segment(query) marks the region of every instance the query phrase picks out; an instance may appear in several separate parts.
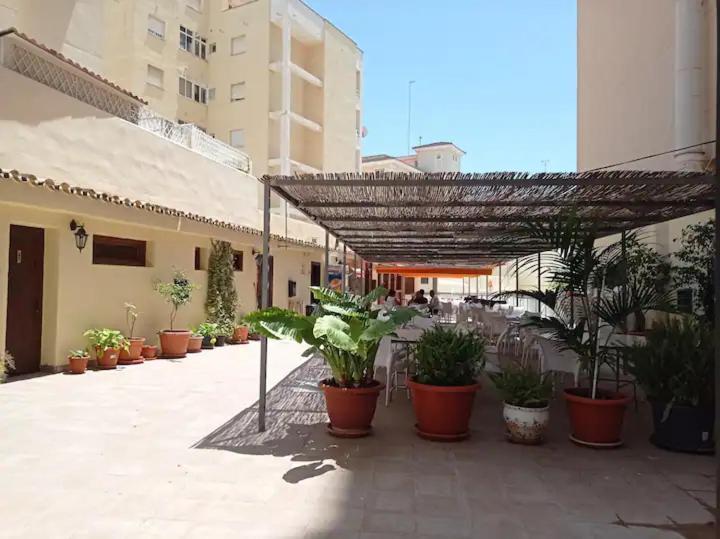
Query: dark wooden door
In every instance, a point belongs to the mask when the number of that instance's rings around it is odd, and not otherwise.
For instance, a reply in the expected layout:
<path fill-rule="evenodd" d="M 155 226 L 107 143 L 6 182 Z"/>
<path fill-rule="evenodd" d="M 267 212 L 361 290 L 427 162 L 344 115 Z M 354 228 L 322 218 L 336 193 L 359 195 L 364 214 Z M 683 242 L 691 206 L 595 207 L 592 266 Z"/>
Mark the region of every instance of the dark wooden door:
<path fill-rule="evenodd" d="M 12 374 L 24 374 L 39 371 L 41 356 L 44 254 L 44 230 L 39 228 L 10 225 L 7 319 L 6 332 L 6 348 L 15 359 L 15 369 Z"/>
<path fill-rule="evenodd" d="M 318 262 L 311 262 L 311 273 L 310 277 L 311 281 L 311 286 L 321 286 L 321 264 Z M 310 303 L 314 303 L 314 297 L 312 293 L 310 295 Z"/>
<path fill-rule="evenodd" d="M 261 284 L 262 282 L 262 262 L 263 256 L 260 254 L 255 257 L 257 270 L 256 291 L 257 303 L 258 309 L 262 308 Z M 273 305 L 273 292 L 274 260 L 272 254 L 269 257 L 269 280 L 268 303 L 269 307 Z"/>

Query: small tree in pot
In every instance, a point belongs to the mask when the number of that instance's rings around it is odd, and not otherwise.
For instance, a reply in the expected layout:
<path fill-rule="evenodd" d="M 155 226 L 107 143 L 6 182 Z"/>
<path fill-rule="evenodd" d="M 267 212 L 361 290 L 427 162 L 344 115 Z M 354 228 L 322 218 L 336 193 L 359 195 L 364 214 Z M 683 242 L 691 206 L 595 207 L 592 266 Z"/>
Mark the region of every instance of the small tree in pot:
<path fill-rule="evenodd" d="M 673 319 L 654 326 L 648 333 L 646 343 L 628 348 L 628 370 L 634 375 L 646 394 L 653 410 L 654 431 L 650 439 L 656 446 L 677 451 L 700 453 L 711 453 L 714 449 L 713 431 L 714 427 L 714 337 L 712 328 L 703 321 L 687 317 L 681 320 Z"/>
<path fill-rule="evenodd" d="M 272 339 L 291 339 L 311 345 L 304 355 L 321 354 L 330 368 L 333 377 L 321 381 L 319 385 L 324 392 L 330 421 L 328 429 L 332 435 L 347 437 L 367 436 L 370 432 L 378 395 L 384 386 L 373 378 L 375 356 L 382 337 L 393 334 L 395 329 L 415 316 L 416 312 L 410 309 L 397 309 L 389 313 L 387 320 L 378 320 L 380 310 L 372 310 L 372 303 L 387 291 L 380 287 L 363 297 L 319 287 L 310 287 L 319 306 L 311 316 L 304 316 L 292 311 L 274 307 L 248 314 L 245 318 L 252 330 Z"/>
<path fill-rule="evenodd" d="M 502 369 L 501 373 L 492 373 L 488 375 L 503 395 L 504 403 L 503 415 L 507 430 L 507 437 L 510 442 L 532 445 L 542 443 L 550 418 L 549 405 L 553 390 L 552 381 L 548 373 L 542 374 L 531 368 L 524 366 L 511 365 Z"/>
<path fill-rule="evenodd" d="M 160 342 L 163 356 L 170 358 L 178 358 L 186 356 L 189 340 L 191 335 L 190 331 L 183 329 L 179 330 L 174 328 L 174 324 L 179 308 L 189 303 L 192 298 L 192 292 L 198 287 L 189 281 L 183 272 L 176 270 L 170 282 L 163 282 L 157 281 L 154 286 L 160 295 L 171 305 L 170 318 L 170 328 L 160 332 Z"/>
<path fill-rule="evenodd" d="M 129 303 L 125 303 L 126 322 L 127 330 L 128 350 L 121 350 L 118 363 L 122 365 L 137 364 L 145 361 L 142 355 L 142 349 L 145 342 L 145 338 L 138 338 L 134 337 L 134 332 L 139 313 L 135 305 Z"/>
<path fill-rule="evenodd" d="M 485 364 L 485 342 L 484 338 L 472 332 L 461 332 L 437 326 L 423 334 L 416 348 L 416 373 L 409 383 L 412 393 L 414 410 L 417 420 L 416 431 L 422 437 L 435 440 L 460 440 L 469 436 L 469 423 L 475 394 L 480 387 L 477 378 Z"/>

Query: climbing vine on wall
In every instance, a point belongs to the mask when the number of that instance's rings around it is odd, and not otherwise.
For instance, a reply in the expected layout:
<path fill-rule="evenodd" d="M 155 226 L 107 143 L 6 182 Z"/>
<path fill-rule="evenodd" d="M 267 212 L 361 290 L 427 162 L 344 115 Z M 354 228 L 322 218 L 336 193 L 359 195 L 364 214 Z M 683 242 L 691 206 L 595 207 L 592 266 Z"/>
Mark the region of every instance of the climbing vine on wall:
<path fill-rule="evenodd" d="M 231 324 L 234 320 L 238 300 L 234 281 L 233 250 L 229 242 L 212 240 L 211 245 L 211 251 L 208 264 L 208 282 L 205 308 L 209 322 L 221 324 Z"/>

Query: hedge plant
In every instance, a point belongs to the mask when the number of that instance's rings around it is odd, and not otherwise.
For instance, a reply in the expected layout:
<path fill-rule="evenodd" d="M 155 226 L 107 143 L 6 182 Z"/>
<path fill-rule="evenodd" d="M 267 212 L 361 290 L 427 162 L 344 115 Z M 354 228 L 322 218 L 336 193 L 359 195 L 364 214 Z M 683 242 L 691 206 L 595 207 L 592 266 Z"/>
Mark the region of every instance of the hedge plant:
<path fill-rule="evenodd" d="M 238 301 L 234 278 L 233 257 L 234 253 L 230 243 L 222 240 L 212 240 L 208 268 L 208 282 L 205 308 L 208 320 L 221 326 L 234 323 L 235 313 Z"/>

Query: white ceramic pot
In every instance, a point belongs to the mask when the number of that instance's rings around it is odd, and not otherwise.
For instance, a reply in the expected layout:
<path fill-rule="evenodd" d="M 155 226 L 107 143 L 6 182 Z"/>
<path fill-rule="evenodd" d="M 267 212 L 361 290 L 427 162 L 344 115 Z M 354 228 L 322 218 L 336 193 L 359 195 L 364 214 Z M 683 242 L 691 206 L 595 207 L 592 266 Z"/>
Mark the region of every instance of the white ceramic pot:
<path fill-rule="evenodd" d="M 503 416 L 506 424 L 508 440 L 515 443 L 530 444 L 537 444 L 542 443 L 545 431 L 549 422 L 549 406 L 544 408 L 526 408 L 504 403 Z"/>

